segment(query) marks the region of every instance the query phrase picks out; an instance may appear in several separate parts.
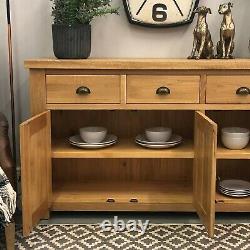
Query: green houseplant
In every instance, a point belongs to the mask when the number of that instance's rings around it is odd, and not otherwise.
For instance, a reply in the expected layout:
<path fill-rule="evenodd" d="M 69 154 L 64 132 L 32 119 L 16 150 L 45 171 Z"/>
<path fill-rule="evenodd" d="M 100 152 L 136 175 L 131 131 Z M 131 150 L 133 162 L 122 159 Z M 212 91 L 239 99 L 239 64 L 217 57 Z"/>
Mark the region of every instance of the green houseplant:
<path fill-rule="evenodd" d="M 91 27 L 90 23 L 95 17 L 102 16 L 109 14 L 118 14 L 118 8 L 111 8 L 111 0 L 52 0 L 53 4 L 52 15 L 54 19 L 54 23 L 52 26 L 53 41 L 53 45 L 54 53 L 57 58 L 64 59 L 81 59 L 88 58 L 90 54 L 91 50 Z"/>

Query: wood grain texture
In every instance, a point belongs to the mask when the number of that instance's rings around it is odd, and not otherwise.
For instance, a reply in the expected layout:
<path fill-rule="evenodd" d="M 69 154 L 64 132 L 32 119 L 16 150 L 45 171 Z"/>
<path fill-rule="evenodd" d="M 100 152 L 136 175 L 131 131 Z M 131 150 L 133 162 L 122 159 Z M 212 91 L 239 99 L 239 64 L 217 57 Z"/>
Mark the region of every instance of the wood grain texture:
<path fill-rule="evenodd" d="M 200 102 L 201 104 L 205 104 L 206 102 L 206 89 L 207 79 L 207 75 L 206 73 L 202 73 L 201 75 L 200 82 L 200 88 L 199 92 L 200 96 Z M 202 110 L 201 108 L 200 110 Z"/>
<path fill-rule="evenodd" d="M 216 154 L 216 158 L 219 159 L 250 159 L 250 146 L 248 146 L 245 148 L 241 150 L 231 150 L 224 147 L 223 145 L 219 144 L 218 149 Z"/>
<path fill-rule="evenodd" d="M 127 77 L 127 103 L 179 103 L 177 104 L 186 103 L 199 103 L 199 96 L 200 76 L 169 76 L 147 75 L 131 75 Z M 156 92 L 159 87 L 166 87 L 172 92 L 168 95 L 157 95 Z"/>
<path fill-rule="evenodd" d="M 217 177 L 218 177 L 222 180 L 227 179 L 231 179 L 233 178 L 238 179 L 242 179 L 248 181 L 250 181 L 250 175 L 249 160 L 245 159 L 239 159 L 241 160 L 235 159 L 219 159 L 221 160 L 217 160 Z"/>
<path fill-rule="evenodd" d="M 132 158 L 180 158 L 178 159 L 187 158 L 193 158 L 194 156 L 193 144 L 191 140 L 187 140 L 180 145 L 176 147 L 168 149 L 154 150 L 147 149 L 135 144 L 133 137 L 129 139 L 120 139 L 118 143 L 110 147 L 102 149 L 92 150 L 81 149 L 71 146 L 68 141 L 64 139 L 60 140 L 55 140 L 52 147 L 52 158 Z"/>
<path fill-rule="evenodd" d="M 34 69 L 30 70 L 29 80 L 30 96 L 30 107 L 31 115 L 34 116 L 45 111 L 46 109 L 46 79 L 45 70 L 43 69 Z"/>
<path fill-rule="evenodd" d="M 187 182 L 192 183 L 193 163 L 193 159 L 150 159 L 145 159 L 53 159 L 53 183 L 74 182 L 86 182 L 90 181 L 101 182 L 137 182 L 160 181 L 168 183 L 169 182 Z"/>
<path fill-rule="evenodd" d="M 66 75 L 62 76 L 58 75 L 51 75 L 46 77 L 47 93 L 47 103 L 89 103 L 121 103 L 121 76 L 110 76 L 100 75 L 96 76 L 92 75 Z M 76 92 L 77 89 L 83 86 L 89 88 L 91 93 L 87 95 L 78 95 Z"/>
<path fill-rule="evenodd" d="M 113 203 L 104 204 L 102 203 L 84 203 L 78 202 L 76 201 L 71 203 L 67 201 L 62 203 L 59 201 L 55 203 L 53 203 L 51 210 L 54 211 L 88 211 L 92 212 L 94 211 L 101 212 L 106 211 L 115 212 L 121 212 L 119 211 L 126 212 L 195 212 L 195 209 L 192 203 L 164 203 L 159 204 L 155 203 L 151 204 L 145 203 L 117 203 L 119 202 Z"/>
<path fill-rule="evenodd" d="M 121 95 L 120 93 L 121 97 L 121 104 L 125 106 L 127 101 L 127 75 L 121 75 L 121 90 L 120 88 Z"/>
<path fill-rule="evenodd" d="M 28 235 L 32 230 L 33 226 L 48 213 L 50 204 L 51 181 L 51 146 L 49 143 L 51 137 L 50 132 L 51 121 L 50 116 L 50 111 L 41 114 L 21 124 L 20 128 L 21 142 L 20 140 L 21 152 L 21 178 L 22 184 L 23 218 L 23 231 L 24 235 Z"/>
<path fill-rule="evenodd" d="M 250 210 L 250 198 L 237 199 L 226 196 L 221 194 L 217 192 L 216 195 L 216 211 L 221 212 L 249 212 Z"/>
<path fill-rule="evenodd" d="M 193 180 L 194 192 L 194 203 L 198 213 L 210 236 L 213 236 L 214 232 L 215 216 L 215 196 L 216 174 L 216 158 L 217 136 L 217 125 L 210 119 L 200 112 L 196 112 L 195 119 L 195 147 L 194 170 L 194 176 Z"/>
<path fill-rule="evenodd" d="M 139 134 L 144 133 L 145 129 L 150 127 L 163 126 L 171 127 L 174 133 L 181 135 L 185 139 L 193 140 L 194 128 L 194 111 L 166 111 L 162 110 L 152 111 L 114 111 L 104 110 L 92 111 L 88 110 L 82 111 L 75 111 L 52 111 L 52 134 L 54 139 L 67 139 L 68 137 L 79 133 L 79 128 L 87 126 L 102 126 L 108 129 L 109 133 L 114 134 L 121 138 L 127 139 L 134 138 Z M 66 126 L 61 124 L 68 124 Z"/>
<path fill-rule="evenodd" d="M 228 61 L 224 60 L 198 60 L 176 59 L 154 59 L 150 58 L 146 59 L 112 59 L 114 58 L 96 59 L 92 58 L 87 60 L 68 60 L 46 59 L 33 59 L 25 61 L 25 67 L 28 68 L 56 69 L 102 69 L 106 70 L 111 69 L 152 70 L 214 70 L 250 70 L 250 59 L 236 59 Z"/>
<path fill-rule="evenodd" d="M 6 250 L 14 250 L 15 248 L 15 223 L 13 222 L 9 224 L 5 227 L 5 234 L 6 246 Z"/>
<path fill-rule="evenodd" d="M 208 76 L 207 79 L 206 101 L 208 103 L 236 103 L 234 104 L 250 103 L 250 95 L 242 96 L 236 94 L 237 89 L 241 88 L 242 87 L 246 87 L 250 88 L 250 76 L 236 75 L 232 76 L 228 76 L 224 75 L 226 76 Z"/>
<path fill-rule="evenodd" d="M 216 146 L 217 132 L 216 123 L 219 127 L 218 138 L 220 138 L 220 128 L 228 126 L 250 127 L 250 104 L 249 97 L 237 97 L 234 92 L 241 86 L 250 87 L 250 59 L 220 60 L 152 59 L 102 59 L 72 60 L 41 59 L 25 61 L 25 66 L 30 69 L 30 91 L 32 116 L 47 110 L 53 110 L 51 123 L 47 114 L 36 117 L 23 124 L 21 128 L 22 166 L 24 222 L 24 234 L 28 235 L 32 228 L 42 217 L 48 218 L 50 210 L 63 211 L 197 211 L 211 236 L 213 235 L 213 230 L 215 211 L 238 212 L 250 212 L 249 199 L 232 199 L 215 193 L 215 179 L 216 175 L 222 178 L 240 178 L 249 180 L 250 172 L 249 164 L 250 154 L 249 147 L 241 151 L 229 150 L 222 147 L 219 140 L 218 150 Z M 66 143 L 68 137 L 77 133 L 80 127 L 93 125 L 106 126 L 109 132 L 117 135 L 120 139 L 120 143 L 110 148 L 102 150 L 87 151 L 73 148 Z M 169 150 L 147 150 L 135 145 L 133 141 L 136 135 L 143 132 L 146 127 L 165 126 L 172 127 L 174 132 L 183 136 L 185 140 L 182 146 Z M 85 82 L 91 85 L 94 95 L 86 101 L 75 95 L 75 89 Z M 166 84 L 171 87 L 173 99 L 159 99 L 155 94 L 156 88 Z M 51 144 L 51 138 L 53 143 L 52 157 L 49 152 L 40 149 Z M 114 198 L 116 203 L 106 203 L 107 198 Z M 129 202 L 131 198 L 138 198 L 138 203 Z M 195 110 L 204 110 L 196 114 L 194 119 Z M 51 169 L 51 157 L 54 165 Z M 193 193 L 190 188 L 193 184 L 194 188 Z"/>
<path fill-rule="evenodd" d="M 94 104 L 90 104 L 92 105 L 86 104 L 47 104 L 46 107 L 49 110 L 183 110 L 181 111 L 188 110 L 193 110 L 191 111 L 198 110 L 216 110 L 220 111 L 225 110 L 223 111 L 229 110 L 227 111 L 238 110 L 250 110 L 250 104 L 158 104 L 154 103 L 154 105 L 150 104 Z"/>
<path fill-rule="evenodd" d="M 144 205 L 145 204 L 150 211 L 159 210 L 153 204 L 163 205 L 164 204 L 172 204 L 173 209 L 175 204 L 179 205 L 181 202 L 184 206 L 192 204 L 192 189 L 190 184 L 186 183 L 178 183 L 152 182 L 95 182 L 72 183 L 59 183 L 54 187 L 53 198 L 53 210 L 67 211 L 69 205 L 74 210 L 91 210 L 95 211 L 102 210 L 112 210 L 112 204 L 108 203 L 108 199 L 113 199 L 115 204 L 122 205 L 121 211 L 140 211 L 142 206 L 138 209 L 137 205 Z M 132 203 L 130 199 L 136 199 L 137 203 Z M 148 208 L 149 204 L 152 204 L 152 209 Z M 95 206 L 99 203 L 99 209 Z"/>

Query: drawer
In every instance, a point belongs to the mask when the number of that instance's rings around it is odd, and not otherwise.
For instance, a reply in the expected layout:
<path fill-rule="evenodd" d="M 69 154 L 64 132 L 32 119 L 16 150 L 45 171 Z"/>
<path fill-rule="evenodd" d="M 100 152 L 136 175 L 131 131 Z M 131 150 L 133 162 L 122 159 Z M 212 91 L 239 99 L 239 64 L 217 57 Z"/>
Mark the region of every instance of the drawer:
<path fill-rule="evenodd" d="M 250 76 L 243 76 L 241 75 L 237 76 L 233 75 L 235 76 L 208 76 L 207 78 L 206 97 L 206 102 L 209 103 L 223 103 L 228 104 L 226 103 L 239 104 L 250 103 Z"/>
<path fill-rule="evenodd" d="M 170 76 L 148 75 L 132 75 L 127 77 L 127 103 L 156 103 L 160 104 L 165 103 L 199 103 L 199 94 L 200 76 Z"/>
<path fill-rule="evenodd" d="M 49 75 L 46 77 L 47 91 L 47 103 L 59 103 L 83 104 L 94 103 L 98 104 L 111 103 L 120 103 L 120 89 L 121 77 L 113 75 L 62 75 Z"/>

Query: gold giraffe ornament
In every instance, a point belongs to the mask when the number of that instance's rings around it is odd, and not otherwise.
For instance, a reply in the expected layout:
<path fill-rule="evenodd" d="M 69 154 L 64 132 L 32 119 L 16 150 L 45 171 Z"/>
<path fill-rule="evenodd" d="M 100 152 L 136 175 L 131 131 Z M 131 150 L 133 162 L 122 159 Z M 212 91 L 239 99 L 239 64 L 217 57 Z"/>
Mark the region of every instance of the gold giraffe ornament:
<path fill-rule="evenodd" d="M 221 4 L 219 7 L 219 11 L 218 9 L 219 14 L 223 15 L 223 20 L 221 24 L 220 33 L 220 40 L 217 44 L 217 54 L 216 58 L 223 59 L 233 59 L 233 53 L 235 45 L 234 41 L 235 33 L 235 25 L 233 19 L 231 8 L 233 7 L 233 4 L 229 2 L 230 3 Z"/>
<path fill-rule="evenodd" d="M 204 6 L 195 9 L 194 13 L 197 13 L 198 15 L 197 25 L 196 26 L 193 33 L 194 34 L 194 38 L 193 47 L 191 54 L 188 58 L 189 59 L 210 59 L 214 58 L 214 49 L 213 42 L 211 36 L 211 34 L 209 30 L 206 18 L 207 18 L 207 14 L 212 14 L 211 9 Z"/>

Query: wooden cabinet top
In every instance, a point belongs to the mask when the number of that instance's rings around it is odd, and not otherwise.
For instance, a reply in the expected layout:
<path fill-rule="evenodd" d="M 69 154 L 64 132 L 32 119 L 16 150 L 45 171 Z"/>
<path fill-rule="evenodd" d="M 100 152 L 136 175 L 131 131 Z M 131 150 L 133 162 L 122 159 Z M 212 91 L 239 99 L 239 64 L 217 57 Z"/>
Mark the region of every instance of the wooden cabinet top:
<path fill-rule="evenodd" d="M 199 60 L 177 59 L 116 59 L 104 58 L 102 59 L 71 60 L 44 59 L 33 59 L 25 61 L 25 67 L 31 69 L 82 69 L 105 70 L 250 70 L 250 59 L 217 60 L 216 59 L 210 60 Z"/>

